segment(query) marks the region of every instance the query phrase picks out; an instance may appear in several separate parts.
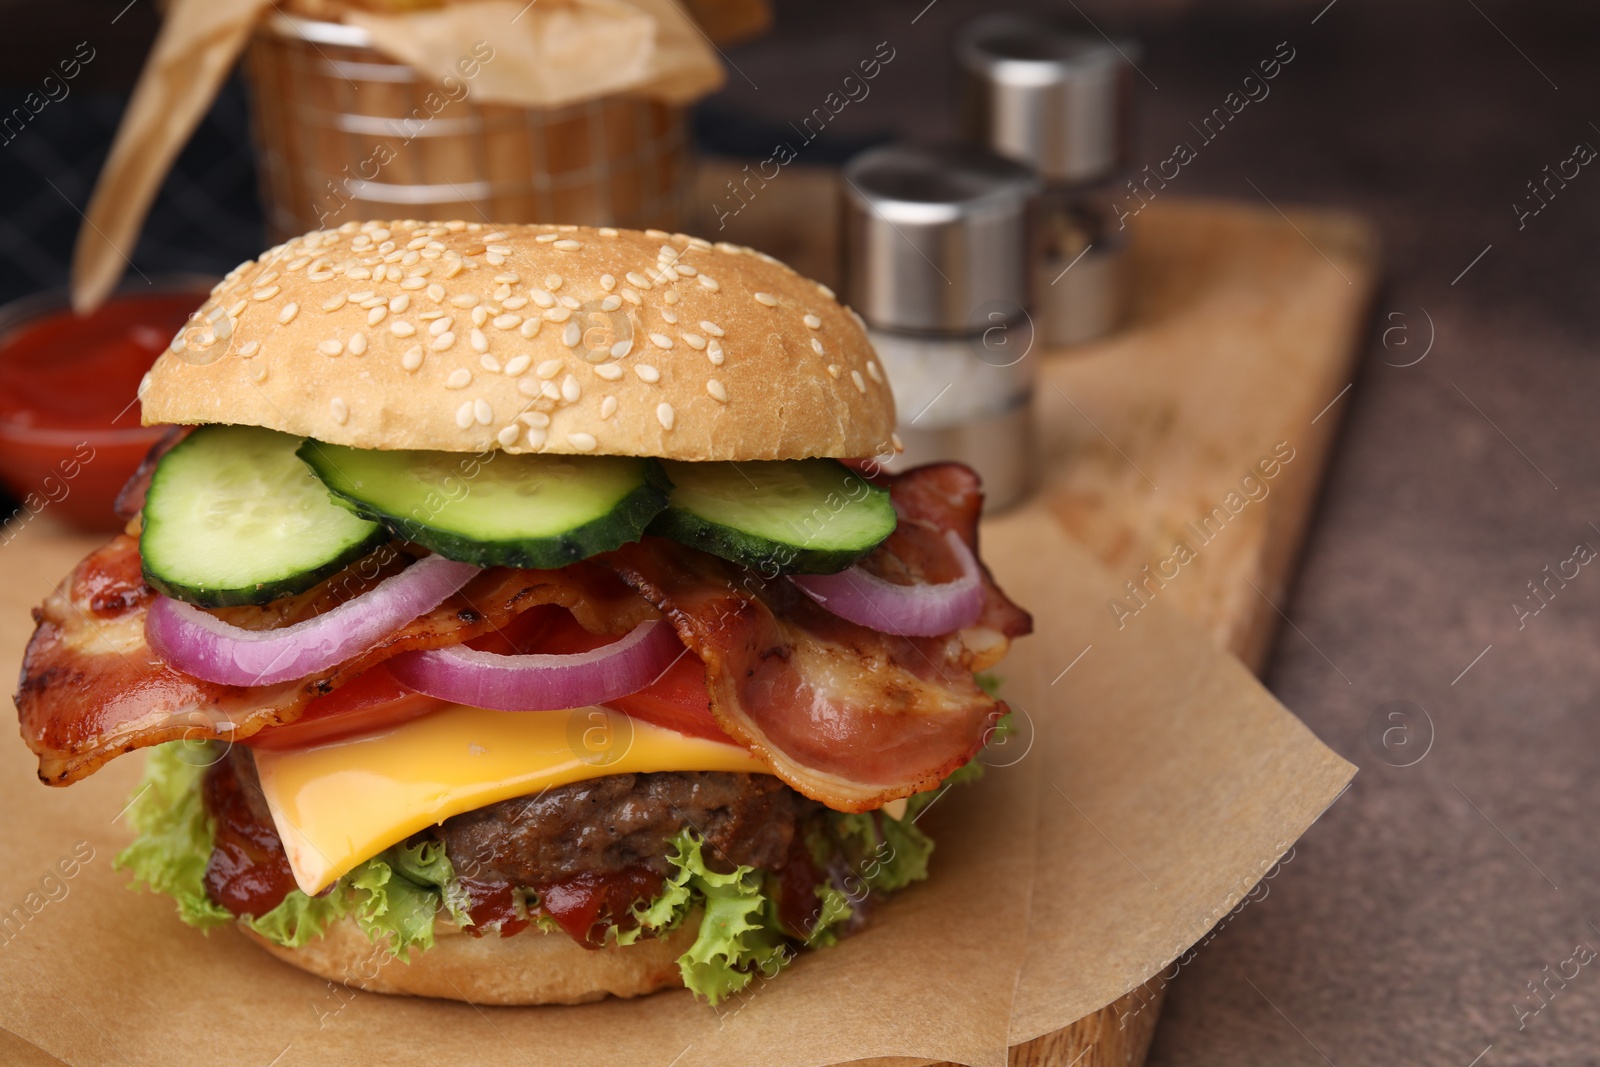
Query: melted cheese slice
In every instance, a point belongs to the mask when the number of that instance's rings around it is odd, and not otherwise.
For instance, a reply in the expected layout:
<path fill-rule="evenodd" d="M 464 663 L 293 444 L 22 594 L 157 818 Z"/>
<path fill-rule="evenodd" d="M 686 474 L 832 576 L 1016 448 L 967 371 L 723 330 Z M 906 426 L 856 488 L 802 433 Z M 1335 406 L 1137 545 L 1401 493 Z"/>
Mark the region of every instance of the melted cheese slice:
<path fill-rule="evenodd" d="M 294 750 L 254 752 L 261 786 L 300 890 L 314 895 L 370 857 L 421 830 L 458 814 L 553 787 L 614 774 L 668 771 L 720 771 L 768 773 L 768 768 L 737 745 L 683 735 L 598 706 L 559 712 L 499 712 L 455 705 L 381 731 Z"/>

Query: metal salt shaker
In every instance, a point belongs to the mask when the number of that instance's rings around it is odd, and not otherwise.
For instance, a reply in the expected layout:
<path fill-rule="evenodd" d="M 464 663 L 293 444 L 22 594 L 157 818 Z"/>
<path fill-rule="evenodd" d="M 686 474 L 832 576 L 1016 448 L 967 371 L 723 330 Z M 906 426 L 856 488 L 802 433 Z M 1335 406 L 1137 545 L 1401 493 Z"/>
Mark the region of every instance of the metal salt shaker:
<path fill-rule="evenodd" d="M 958 460 L 975 468 L 983 479 L 987 510 L 1000 510 L 1026 497 L 1032 478 L 1033 323 L 1031 319 L 1033 210 L 1040 183 L 1029 169 L 973 145 L 895 145 L 871 150 L 852 159 L 842 171 L 844 300 L 862 315 L 894 392 L 904 453 L 888 466 L 894 470 L 938 460 Z"/>
<path fill-rule="evenodd" d="M 1132 43 L 1117 45 L 1104 38 L 1078 35 L 1049 20 L 1001 14 L 979 18 L 962 29 L 956 50 L 963 77 L 962 120 L 966 136 L 1005 157 L 1031 166 L 1045 182 L 1040 205 L 1036 308 L 1042 341 L 1051 346 L 1079 343 L 1107 333 L 1120 323 L 1127 305 L 1126 230 L 1115 212 L 1116 187 L 1127 169 L 1131 135 Z"/>

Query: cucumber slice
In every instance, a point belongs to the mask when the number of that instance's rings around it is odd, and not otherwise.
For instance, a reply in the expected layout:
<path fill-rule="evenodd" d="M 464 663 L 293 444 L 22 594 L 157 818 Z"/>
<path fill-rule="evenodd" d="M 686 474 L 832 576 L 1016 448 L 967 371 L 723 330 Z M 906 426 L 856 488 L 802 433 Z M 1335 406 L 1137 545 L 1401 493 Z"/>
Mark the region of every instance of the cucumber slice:
<path fill-rule="evenodd" d="M 577 457 L 559 455 L 362 450 L 307 440 L 298 454 L 334 495 L 359 515 L 382 522 L 399 537 L 425 546 L 447 558 L 483 566 L 502 565 L 540 569 L 556 568 L 639 539 L 650 520 L 665 507 L 669 484 L 655 459 L 617 456 Z"/>
<path fill-rule="evenodd" d="M 666 462 L 667 474 L 673 484 L 668 506 L 648 531 L 757 569 L 767 576 L 784 573 L 831 573 L 847 569 L 889 536 L 898 521 L 888 491 L 874 486 L 836 461 L 827 458 L 791 461 L 727 462 Z"/>
<path fill-rule="evenodd" d="M 324 487 L 295 456 L 302 438 L 256 427 L 218 425 L 199 428 L 160 459 L 154 471 L 145 501 L 140 547 L 146 581 L 168 596 L 205 607 L 262 604 L 306 590 L 389 539 L 382 526 L 360 519 L 331 501 Z"/>

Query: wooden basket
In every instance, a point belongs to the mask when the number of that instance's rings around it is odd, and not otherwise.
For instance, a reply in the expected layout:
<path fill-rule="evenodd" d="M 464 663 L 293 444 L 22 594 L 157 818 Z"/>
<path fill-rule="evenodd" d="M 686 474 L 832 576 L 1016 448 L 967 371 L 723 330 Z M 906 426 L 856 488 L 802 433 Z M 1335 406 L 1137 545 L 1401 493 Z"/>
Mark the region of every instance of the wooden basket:
<path fill-rule="evenodd" d="M 616 95 L 558 108 L 531 108 L 474 102 L 469 79 L 459 78 L 448 88 L 371 48 L 367 32 L 355 26 L 275 14 L 264 20 L 250 45 L 247 60 L 264 207 L 273 241 L 314 229 L 366 218 L 458 218 L 499 222 L 554 222 L 678 230 L 691 173 L 686 110 L 651 100 Z"/>

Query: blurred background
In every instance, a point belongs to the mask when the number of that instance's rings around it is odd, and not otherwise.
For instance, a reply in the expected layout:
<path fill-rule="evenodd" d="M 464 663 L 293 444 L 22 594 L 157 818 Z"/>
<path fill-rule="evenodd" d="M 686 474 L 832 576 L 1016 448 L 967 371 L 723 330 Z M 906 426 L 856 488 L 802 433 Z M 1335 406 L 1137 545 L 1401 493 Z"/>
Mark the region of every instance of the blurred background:
<path fill-rule="evenodd" d="M 1363 769 L 1353 787 L 1305 837 L 1266 895 L 1235 918 L 1171 984 L 1148 1061 L 1153 1064 L 1590 1064 L 1600 1021 L 1600 979 L 1583 972 L 1533 1000 L 1535 987 L 1580 944 L 1600 945 L 1600 861 L 1590 830 L 1600 814 L 1600 703 L 1594 650 L 1600 640 L 1600 579 L 1576 579 L 1533 620 L 1516 610 L 1545 566 L 1570 558 L 1575 542 L 1600 543 L 1595 414 L 1600 409 L 1595 250 L 1600 244 L 1600 176 L 1533 187 L 1585 144 L 1600 145 L 1599 9 L 1587 4 L 1489 0 L 1088 3 L 1007 2 L 1007 9 L 1070 15 L 1116 39 L 1137 38 L 1131 165 L 1157 162 L 1283 41 L 1296 53 L 1265 99 L 1249 108 L 1184 168 L 1172 196 L 1223 198 L 1265 209 L 1326 205 L 1363 214 L 1381 239 L 1382 276 L 1327 484 L 1290 595 L 1265 682 L 1327 742 Z M 684 134 L 703 171 L 732 174 L 759 159 L 884 41 L 896 57 L 793 163 L 796 168 L 829 168 L 890 139 L 955 135 L 958 87 L 952 38 L 994 0 L 776 0 L 770 28 L 718 44 L 728 80 L 687 114 Z M 0 2 L 0 116 L 30 113 L 0 136 L 0 303 L 65 284 L 89 196 L 159 22 L 148 0 Z M 135 273 L 219 275 L 269 244 L 247 88 L 231 75 L 164 179 L 129 260 Z M 1369 720 L 1396 700 L 1425 712 L 1427 757 L 1408 764 L 1371 742 Z M 34 113 L 25 100 L 86 40 L 95 52 L 63 96 Z M 719 186 L 702 182 L 687 194 L 681 227 L 716 238 Z M 1427 321 L 1432 348 L 1399 350 L 1392 326 Z M 771 249 L 810 269 L 803 249 Z"/>

